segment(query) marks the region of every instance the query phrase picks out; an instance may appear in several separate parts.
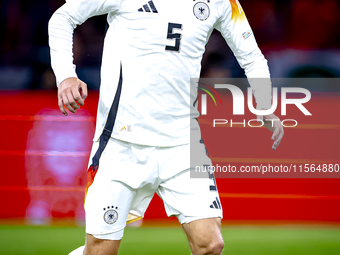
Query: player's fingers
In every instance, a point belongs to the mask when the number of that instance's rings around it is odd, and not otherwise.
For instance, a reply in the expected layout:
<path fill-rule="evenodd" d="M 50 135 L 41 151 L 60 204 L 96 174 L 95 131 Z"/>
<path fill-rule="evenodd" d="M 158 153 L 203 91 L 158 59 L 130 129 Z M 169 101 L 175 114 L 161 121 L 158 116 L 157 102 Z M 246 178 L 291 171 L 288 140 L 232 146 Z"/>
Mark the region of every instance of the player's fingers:
<path fill-rule="evenodd" d="M 281 141 L 282 140 L 278 139 L 276 140 L 275 140 L 272 146 L 272 149 L 275 150 L 276 150 L 279 145 Z"/>
<path fill-rule="evenodd" d="M 283 137 L 284 133 L 283 127 L 280 124 L 279 129 L 279 133 L 277 135 L 272 147 L 273 150 L 277 150 L 276 149 L 279 145 Z"/>
<path fill-rule="evenodd" d="M 68 115 L 64 107 L 63 101 L 61 97 L 59 95 L 58 98 L 58 105 L 61 112 L 66 116 Z"/>
<path fill-rule="evenodd" d="M 85 100 L 88 94 L 87 88 L 87 84 L 81 81 L 80 80 L 79 92 L 83 100 Z"/>
<path fill-rule="evenodd" d="M 272 140 L 275 140 L 279 134 L 280 132 L 281 123 L 277 123 L 280 121 L 274 121 L 274 127 L 273 131 Z"/>
<path fill-rule="evenodd" d="M 64 94 L 62 97 L 63 102 L 65 106 L 70 112 L 75 113 L 75 111 L 71 105 L 71 103 L 69 101 L 69 96 L 68 98 L 67 94 Z"/>
<path fill-rule="evenodd" d="M 75 113 L 77 109 L 79 109 L 80 108 L 78 104 L 76 102 L 73 96 L 72 91 L 72 90 L 68 92 L 70 93 L 67 93 L 67 97 L 70 105 L 73 111 L 70 112 Z"/>
<path fill-rule="evenodd" d="M 84 100 L 83 100 L 77 87 L 75 88 L 73 88 L 72 91 L 72 96 L 77 103 L 82 106 L 84 105 Z M 75 109 L 79 109 L 79 107 L 77 104 L 78 108 Z"/>

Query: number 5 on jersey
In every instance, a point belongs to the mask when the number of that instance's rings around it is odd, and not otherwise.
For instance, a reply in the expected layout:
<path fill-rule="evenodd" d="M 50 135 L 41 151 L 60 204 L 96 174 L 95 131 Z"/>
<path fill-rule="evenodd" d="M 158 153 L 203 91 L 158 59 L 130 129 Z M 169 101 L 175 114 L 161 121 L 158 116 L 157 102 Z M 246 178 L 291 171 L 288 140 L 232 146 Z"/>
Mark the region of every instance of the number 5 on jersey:
<path fill-rule="evenodd" d="M 182 24 L 172 23 L 168 23 L 168 29 L 167 38 L 168 40 L 172 40 L 175 39 L 175 45 L 173 46 L 166 45 L 165 50 L 170 51 L 180 52 L 179 51 L 180 47 L 181 35 L 180 33 L 174 33 L 173 29 L 178 29 L 182 30 Z"/>

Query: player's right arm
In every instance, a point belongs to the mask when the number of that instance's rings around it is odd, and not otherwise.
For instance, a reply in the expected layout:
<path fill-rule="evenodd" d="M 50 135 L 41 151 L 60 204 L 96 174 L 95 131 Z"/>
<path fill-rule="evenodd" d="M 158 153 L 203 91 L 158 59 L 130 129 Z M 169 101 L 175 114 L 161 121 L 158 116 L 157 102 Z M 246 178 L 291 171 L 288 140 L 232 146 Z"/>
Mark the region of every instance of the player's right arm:
<path fill-rule="evenodd" d="M 48 30 L 49 34 L 49 42 L 52 68 L 56 77 L 58 89 L 58 104 L 62 113 L 67 116 L 67 113 L 64 107 L 64 104 L 68 110 L 75 113 L 79 106 L 84 104 L 84 100 L 87 95 L 87 87 L 85 83 L 78 79 L 73 62 L 73 32 L 77 25 L 81 24 L 91 17 L 117 11 L 119 8 L 121 0 L 69 0 L 53 14 L 49 22 Z"/>

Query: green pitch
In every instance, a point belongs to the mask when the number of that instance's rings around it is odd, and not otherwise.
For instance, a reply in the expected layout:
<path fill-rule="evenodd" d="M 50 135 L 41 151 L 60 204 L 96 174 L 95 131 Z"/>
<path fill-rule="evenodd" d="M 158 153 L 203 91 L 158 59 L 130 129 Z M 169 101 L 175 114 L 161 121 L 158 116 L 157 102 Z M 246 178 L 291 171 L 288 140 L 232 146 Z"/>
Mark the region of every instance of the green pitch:
<path fill-rule="evenodd" d="M 231 255 L 299 255 L 303 254 L 314 255 L 340 255 L 340 228 L 314 226 L 310 227 L 306 226 L 289 226 L 291 227 L 269 226 L 260 227 L 256 226 L 232 226 L 222 228 L 225 242 L 225 247 L 224 254 Z M 84 244 L 84 227 L 61 227 L 39 226 L 12 226 L 4 225 L 0 227 L 0 254 L 9 255 L 66 255 L 72 250 Z M 131 227 L 126 229 L 125 236 L 122 241 L 120 255 L 140 254 L 159 255 L 161 254 L 190 255 L 189 245 L 184 234 L 180 228 L 172 227 L 153 227 L 133 228 Z"/>

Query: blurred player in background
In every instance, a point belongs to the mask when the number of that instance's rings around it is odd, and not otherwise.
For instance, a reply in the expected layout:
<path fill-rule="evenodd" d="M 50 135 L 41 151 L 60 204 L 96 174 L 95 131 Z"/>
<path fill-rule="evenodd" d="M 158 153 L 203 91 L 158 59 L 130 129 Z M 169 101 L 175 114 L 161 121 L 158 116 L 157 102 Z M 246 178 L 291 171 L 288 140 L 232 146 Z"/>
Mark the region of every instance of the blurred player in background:
<path fill-rule="evenodd" d="M 190 155 L 196 165 L 211 165 L 211 161 L 206 155 L 197 120 L 199 113 L 194 103 L 197 96 L 197 86 L 190 89 L 190 79 L 199 77 L 201 67 L 200 63 L 209 37 L 214 28 L 220 31 L 247 75 L 257 103 L 257 109 L 269 109 L 271 105 L 271 86 L 267 62 L 258 47 L 242 8 L 237 0 L 164 1 L 156 0 L 70 0 L 54 13 L 49 23 L 49 42 L 51 50 L 52 67 L 56 76 L 58 88 L 58 104 L 62 113 L 67 116 L 66 108 L 73 113 L 83 104 L 87 94 L 87 88 L 85 83 L 78 79 L 73 65 L 72 42 L 73 30 L 92 16 L 106 14 L 109 26 L 105 39 L 102 59 L 100 97 L 98 108 L 96 129 L 88 172 L 85 203 L 86 219 L 86 245 L 71 252 L 72 255 L 83 254 L 117 254 L 126 224 L 142 218 L 155 191 L 162 198 L 168 216 L 175 215 L 181 223 L 189 241 L 192 254 L 221 254 L 224 244 L 220 229 L 221 225 L 222 210 L 215 182 L 213 177 L 201 179 L 190 178 Z M 280 121 L 274 122 L 273 149 L 277 147 L 283 135 L 283 130 Z M 255 83 L 253 78 L 268 78 L 266 82 L 260 85 Z M 277 118 L 274 114 L 264 118 Z"/>

